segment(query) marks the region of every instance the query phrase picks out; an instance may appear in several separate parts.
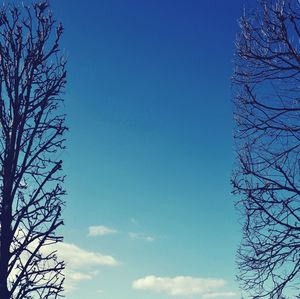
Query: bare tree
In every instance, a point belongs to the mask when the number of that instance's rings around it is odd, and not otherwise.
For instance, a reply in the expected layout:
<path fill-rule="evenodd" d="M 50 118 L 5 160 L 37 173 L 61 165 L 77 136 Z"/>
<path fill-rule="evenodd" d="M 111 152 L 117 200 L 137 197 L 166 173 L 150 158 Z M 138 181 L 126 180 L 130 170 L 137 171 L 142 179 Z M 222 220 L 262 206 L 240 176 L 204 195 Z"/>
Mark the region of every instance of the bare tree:
<path fill-rule="evenodd" d="M 61 185 L 65 177 L 60 173 L 62 162 L 58 158 L 60 150 L 64 148 L 64 133 L 67 129 L 64 123 L 65 115 L 59 111 L 62 101 L 61 96 L 66 82 L 65 59 L 60 55 L 59 44 L 63 30 L 61 25 L 56 23 L 46 1 L 27 6 L 10 6 L 2 7 L 0 13 L 0 177 L 0 299 L 58 298 L 63 290 L 63 275 L 64 263 L 59 260 L 53 245 L 63 239 L 56 234 L 56 229 L 63 224 L 61 217 L 62 196 L 65 192 Z"/>
<path fill-rule="evenodd" d="M 244 14 L 240 20 L 241 32 L 237 38 L 236 47 L 234 82 L 234 100 L 236 127 L 235 136 L 237 151 L 237 162 L 232 180 L 234 191 L 238 196 L 237 206 L 242 213 L 243 227 L 243 240 L 238 253 L 239 279 L 243 288 L 255 298 L 273 298 L 290 296 L 294 298 L 299 294 L 300 264 L 300 5 L 298 0 L 261 0 L 257 9 Z"/>

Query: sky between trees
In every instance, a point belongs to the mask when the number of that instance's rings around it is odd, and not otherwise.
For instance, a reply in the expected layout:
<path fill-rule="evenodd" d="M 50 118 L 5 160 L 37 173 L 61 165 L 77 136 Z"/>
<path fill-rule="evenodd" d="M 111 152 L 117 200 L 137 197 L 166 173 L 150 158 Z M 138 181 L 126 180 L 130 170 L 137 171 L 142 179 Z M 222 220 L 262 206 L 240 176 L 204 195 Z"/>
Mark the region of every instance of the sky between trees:
<path fill-rule="evenodd" d="M 90 0 L 71 3 L 64 1 L 52 0 L 51 5 L 56 18 L 62 21 L 66 28 L 63 43 L 68 59 L 68 82 L 65 99 L 69 130 L 66 152 L 62 157 L 67 178 L 67 207 L 64 213 L 65 259 L 69 265 L 68 298 L 112 299 L 121 298 L 149 298 L 166 299 L 177 293 L 181 299 L 192 295 L 196 298 L 239 298 L 238 287 L 234 281 L 236 272 L 234 257 L 240 238 L 240 228 L 230 193 L 230 175 L 233 164 L 232 115 L 230 81 L 235 37 L 238 30 L 237 20 L 243 10 L 243 1 L 176 1 Z"/>

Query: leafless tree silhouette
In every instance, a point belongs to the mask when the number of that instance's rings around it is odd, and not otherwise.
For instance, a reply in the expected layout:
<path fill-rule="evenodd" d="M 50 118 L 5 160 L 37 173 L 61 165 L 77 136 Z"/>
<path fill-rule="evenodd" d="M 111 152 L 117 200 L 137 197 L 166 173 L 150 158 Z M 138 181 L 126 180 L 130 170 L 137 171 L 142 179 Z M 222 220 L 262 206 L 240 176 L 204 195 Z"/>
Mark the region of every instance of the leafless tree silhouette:
<path fill-rule="evenodd" d="M 0 12 L 0 173 L 0 299 L 58 298 L 63 290 L 63 277 L 64 262 L 59 260 L 52 245 L 62 240 L 56 233 L 56 229 L 63 224 L 61 217 L 62 196 L 65 192 L 61 185 L 64 179 L 60 171 L 63 162 L 58 159 L 59 152 L 64 148 L 64 133 L 67 129 L 64 123 L 65 115 L 60 113 L 61 97 L 66 81 L 65 60 L 60 53 L 59 44 L 63 30 L 62 26 L 55 21 L 47 3 L 43 1 L 29 6 L 13 5 L 2 7 Z"/>
<path fill-rule="evenodd" d="M 276 298 L 280 296 L 290 296 L 294 298 L 299 294 L 300 262 L 300 75 L 300 5 L 298 0 L 260 0 L 258 9 L 245 13 L 240 20 L 241 31 L 236 42 L 235 72 L 233 76 L 235 117 L 236 123 L 235 137 L 237 150 L 237 161 L 232 180 L 234 191 L 238 196 L 237 206 L 243 215 L 243 240 L 238 253 L 239 279 L 243 288 L 257 298 Z"/>

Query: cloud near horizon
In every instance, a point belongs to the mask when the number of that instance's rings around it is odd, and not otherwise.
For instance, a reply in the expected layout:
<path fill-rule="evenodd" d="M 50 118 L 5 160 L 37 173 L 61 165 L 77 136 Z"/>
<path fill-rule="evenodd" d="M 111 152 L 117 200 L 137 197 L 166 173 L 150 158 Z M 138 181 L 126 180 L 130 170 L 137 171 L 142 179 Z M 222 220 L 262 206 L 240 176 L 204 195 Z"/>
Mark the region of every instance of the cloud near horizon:
<path fill-rule="evenodd" d="M 47 242 L 39 249 L 39 253 L 44 256 L 48 256 L 54 252 L 56 252 L 58 259 L 65 262 L 66 268 L 64 271 L 65 277 L 65 291 L 68 292 L 75 290 L 80 282 L 90 280 L 97 276 L 99 271 L 99 267 L 105 266 L 112 267 L 119 265 L 119 263 L 112 255 L 105 255 L 99 252 L 88 251 L 74 244 L 64 242 L 52 243 L 52 241 Z M 27 229 L 17 229 L 16 235 L 20 243 L 26 237 Z M 28 244 L 28 248 L 32 253 L 39 245 L 39 239 L 35 239 Z M 12 268 L 11 277 L 12 280 L 18 275 L 20 270 L 16 267 Z M 20 257 L 23 264 L 29 258 L 24 250 L 23 253 Z"/>
<path fill-rule="evenodd" d="M 99 267 L 101 266 L 116 267 L 119 263 L 115 258 L 109 255 L 104 255 L 98 252 L 89 251 L 81 248 L 75 244 L 67 243 L 59 243 L 55 245 L 58 253 L 59 258 L 65 261 L 66 265 L 65 276 L 66 274 L 65 288 L 66 292 L 70 292 L 76 290 L 79 283 L 84 281 L 91 280 L 97 276 Z"/>
<path fill-rule="evenodd" d="M 109 255 L 104 255 L 98 252 L 94 252 L 85 250 L 74 244 L 68 243 L 58 243 L 57 248 L 59 257 L 65 261 L 67 266 L 69 265 L 73 269 L 80 269 L 88 267 L 103 266 L 116 266 L 118 263 L 115 258 Z"/>
<path fill-rule="evenodd" d="M 112 234 L 114 234 L 118 232 L 117 230 L 107 227 L 103 225 L 98 225 L 100 226 L 90 226 L 88 229 L 88 236 L 94 237 L 95 236 L 102 236 Z"/>
<path fill-rule="evenodd" d="M 151 275 L 133 281 L 132 285 L 133 289 L 140 290 L 145 290 L 154 292 L 159 293 L 164 293 L 173 296 L 186 296 L 199 295 L 203 299 L 228 297 L 235 297 L 238 295 L 234 292 L 221 292 L 218 290 L 226 285 L 226 281 L 222 279 L 204 278 L 194 277 L 188 276 L 166 277 L 158 277 Z"/>

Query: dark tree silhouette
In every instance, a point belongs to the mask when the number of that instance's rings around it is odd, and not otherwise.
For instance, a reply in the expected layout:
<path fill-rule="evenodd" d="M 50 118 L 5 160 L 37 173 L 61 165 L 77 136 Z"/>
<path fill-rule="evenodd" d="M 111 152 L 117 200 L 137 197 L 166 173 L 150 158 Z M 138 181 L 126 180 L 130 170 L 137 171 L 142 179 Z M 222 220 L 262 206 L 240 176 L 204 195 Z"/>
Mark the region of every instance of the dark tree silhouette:
<path fill-rule="evenodd" d="M 295 297 L 299 294 L 300 264 L 300 3 L 296 0 L 261 0 L 257 10 L 251 10 L 240 19 L 241 32 L 237 38 L 236 47 L 234 82 L 234 101 L 236 126 L 235 135 L 237 150 L 237 162 L 232 180 L 234 191 L 238 196 L 237 207 L 241 210 L 243 223 L 243 240 L 238 253 L 239 279 L 243 288 L 255 298 Z"/>
<path fill-rule="evenodd" d="M 0 299 L 58 298 L 63 290 L 63 277 L 64 262 L 59 260 L 53 245 L 63 239 L 56 234 L 56 229 L 63 224 L 61 217 L 62 195 L 66 194 L 61 185 L 64 178 L 60 173 L 62 162 L 58 158 L 60 150 L 64 148 L 64 133 L 67 129 L 64 123 L 65 115 L 58 112 L 62 102 L 61 96 L 66 82 L 65 59 L 60 55 L 59 44 L 63 30 L 61 25 L 56 23 L 46 1 L 27 6 L 10 6 L 2 7 L 0 13 L 0 177 Z"/>

